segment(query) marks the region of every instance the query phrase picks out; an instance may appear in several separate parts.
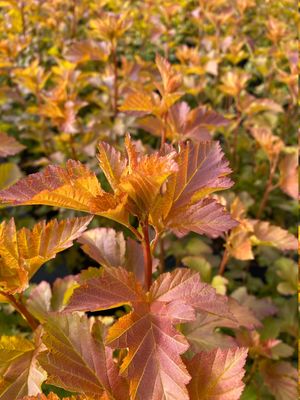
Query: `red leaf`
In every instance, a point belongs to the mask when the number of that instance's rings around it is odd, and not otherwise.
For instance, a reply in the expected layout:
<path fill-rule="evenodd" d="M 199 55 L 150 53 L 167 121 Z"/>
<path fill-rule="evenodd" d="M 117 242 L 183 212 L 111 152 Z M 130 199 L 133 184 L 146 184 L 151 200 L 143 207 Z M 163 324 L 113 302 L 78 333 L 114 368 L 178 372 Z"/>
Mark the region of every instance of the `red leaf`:
<path fill-rule="evenodd" d="M 260 364 L 260 371 L 266 385 L 270 391 L 274 396 L 276 400 L 296 400 L 298 397 L 298 386 L 297 382 L 298 376 L 297 370 L 288 362 L 275 362 L 268 360 L 263 360 Z"/>
<path fill-rule="evenodd" d="M 153 284 L 148 294 L 144 292 L 141 287 L 133 278 L 131 274 L 120 268 L 104 269 L 100 277 L 89 280 L 79 288 L 75 290 L 69 305 L 65 311 L 90 311 L 113 307 L 123 304 L 131 304 L 133 311 L 120 319 L 113 325 L 108 334 L 107 343 L 114 348 L 128 348 L 128 354 L 124 359 L 120 372 L 130 380 L 130 393 L 133 399 L 151 400 L 164 398 L 168 400 L 188 400 L 188 395 L 185 386 L 190 379 L 179 355 L 188 350 L 188 344 L 183 335 L 174 328 L 175 324 L 190 321 L 195 318 L 195 310 L 203 310 L 210 313 L 220 315 L 230 315 L 225 297 L 217 296 L 213 288 L 200 282 L 199 274 L 186 269 L 175 270 L 174 272 L 161 275 Z"/>
<path fill-rule="evenodd" d="M 5 157 L 9 156 L 14 155 L 22 151 L 22 150 L 26 147 L 21 144 L 14 139 L 16 138 L 7 135 L 6 133 L 0 132 L 0 157 Z"/>
<path fill-rule="evenodd" d="M 117 368 L 113 361 L 111 349 L 105 347 L 103 343 L 103 336 L 102 327 L 100 323 L 94 322 L 86 317 L 74 314 L 72 315 L 60 315 L 49 317 L 44 325 L 45 332 L 42 339 L 48 350 L 42 353 L 39 357 L 39 361 L 48 374 L 48 382 L 55 385 L 71 391 L 85 393 L 86 395 L 99 396 L 106 392 L 110 395 L 112 400 L 128 400 L 128 390 L 125 381 L 119 377 Z"/>
<path fill-rule="evenodd" d="M 247 350 L 243 348 L 236 348 L 234 349 L 224 350 L 218 349 L 211 352 L 202 352 L 194 356 L 192 360 L 186 362 L 189 371 L 193 379 L 188 386 L 190 400 L 239 400 L 244 387 L 242 380 L 245 372 L 243 368 L 247 357 Z"/>

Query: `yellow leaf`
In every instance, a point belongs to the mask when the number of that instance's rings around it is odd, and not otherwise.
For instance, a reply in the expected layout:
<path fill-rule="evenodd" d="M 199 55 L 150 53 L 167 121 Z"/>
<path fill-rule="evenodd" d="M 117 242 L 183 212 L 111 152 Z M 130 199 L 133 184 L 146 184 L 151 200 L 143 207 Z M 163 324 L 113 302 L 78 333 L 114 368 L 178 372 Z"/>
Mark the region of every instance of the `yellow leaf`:
<path fill-rule="evenodd" d="M 0 286 L 1 290 L 10 293 L 22 292 L 28 285 L 28 281 L 45 262 L 55 257 L 57 253 L 66 249 L 72 245 L 73 241 L 79 237 L 86 228 L 92 217 L 86 217 L 84 218 L 76 218 L 59 221 L 53 220 L 48 223 L 43 221 L 35 225 L 32 230 L 24 228 L 17 231 L 13 218 L 7 223 L 5 220 L 0 226 Z"/>

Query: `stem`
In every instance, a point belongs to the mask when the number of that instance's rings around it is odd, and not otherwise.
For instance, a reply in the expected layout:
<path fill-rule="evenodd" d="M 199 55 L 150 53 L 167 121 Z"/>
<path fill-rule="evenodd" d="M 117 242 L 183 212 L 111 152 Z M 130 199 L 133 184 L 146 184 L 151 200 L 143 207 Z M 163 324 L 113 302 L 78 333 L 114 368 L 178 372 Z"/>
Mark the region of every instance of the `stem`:
<path fill-rule="evenodd" d="M 143 241 L 142 241 L 144 257 L 145 267 L 145 286 L 147 290 L 149 290 L 151 286 L 152 280 L 152 259 L 150 243 L 149 236 L 149 227 L 148 220 L 146 220 L 146 222 L 142 225 L 143 235 Z"/>
<path fill-rule="evenodd" d="M 114 115 L 113 113 L 114 118 L 117 116 L 118 112 L 118 96 L 119 92 L 118 83 L 118 69 L 117 54 L 117 50 L 116 45 L 113 45 L 112 48 L 112 57 L 114 76 L 114 85 L 113 104 L 113 109 Z"/>
<path fill-rule="evenodd" d="M 271 192 L 276 186 L 275 184 L 273 187 L 273 180 L 276 170 L 278 162 L 278 154 L 274 159 L 271 165 L 270 170 L 269 177 L 267 182 L 265 191 L 263 195 L 262 200 L 260 204 L 259 209 L 256 216 L 257 219 L 260 219 L 261 215 L 262 215 L 266 205 L 269 198 L 269 195 Z"/>
<path fill-rule="evenodd" d="M 164 113 L 162 117 L 163 127 L 161 135 L 161 139 L 160 150 L 162 150 L 166 141 L 167 125 L 167 113 Z"/>
<path fill-rule="evenodd" d="M 72 38 L 76 37 L 77 31 L 77 0 L 73 0 L 72 12 L 73 16 L 72 21 L 71 36 Z"/>
<path fill-rule="evenodd" d="M 39 323 L 32 315 L 23 304 L 18 301 L 12 294 L 10 294 L 0 291 L 1 295 L 7 298 L 10 303 L 26 320 L 33 331 L 39 326 Z"/>
<path fill-rule="evenodd" d="M 134 227 L 130 225 L 125 225 L 134 235 L 138 240 L 142 241 L 143 239 L 143 238 L 139 232 Z"/>
<path fill-rule="evenodd" d="M 70 134 L 70 144 L 72 156 L 73 159 L 76 160 L 78 159 L 76 150 L 75 145 L 74 138 L 72 134 Z"/>
<path fill-rule="evenodd" d="M 230 258 L 230 255 L 227 249 L 225 249 L 219 268 L 219 270 L 218 274 L 222 276 L 223 275 L 227 264 Z"/>

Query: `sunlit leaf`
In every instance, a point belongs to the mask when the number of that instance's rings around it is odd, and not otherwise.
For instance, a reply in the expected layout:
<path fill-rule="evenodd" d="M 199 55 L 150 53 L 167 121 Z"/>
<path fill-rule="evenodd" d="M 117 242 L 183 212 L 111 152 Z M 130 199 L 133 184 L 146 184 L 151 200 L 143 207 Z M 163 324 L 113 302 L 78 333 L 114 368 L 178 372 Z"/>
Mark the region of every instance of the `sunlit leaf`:
<path fill-rule="evenodd" d="M 85 316 L 79 316 L 78 314 L 71 315 L 60 315 L 49 318 L 44 326 L 45 333 L 42 338 L 43 342 L 48 349 L 38 357 L 39 361 L 48 374 L 47 382 L 73 392 L 81 392 L 91 396 L 95 395 L 100 396 L 106 392 L 110 395 L 112 400 L 128 400 L 128 395 L 127 386 L 124 380 L 118 376 L 118 372 L 112 357 L 112 350 L 104 347 L 103 340 L 103 334 L 101 325 L 97 322 L 94 323 Z"/>
<path fill-rule="evenodd" d="M 28 286 L 28 281 L 45 262 L 55 257 L 57 253 L 62 251 L 73 245 L 74 240 L 78 238 L 86 228 L 92 217 L 86 217 L 84 218 L 76 218 L 59 221 L 53 220 L 48 223 L 43 221 L 35 225 L 32 230 L 24 228 L 17 231 L 13 218 L 8 222 L 4 221 L 0 226 L 0 284 L 1 290 L 11 293 L 21 292 Z"/>
<path fill-rule="evenodd" d="M 192 380 L 188 386 L 190 400 L 239 400 L 244 387 L 242 380 L 245 372 L 243 368 L 247 357 L 247 350 L 243 348 L 234 348 L 236 349 L 223 350 L 219 349 L 209 352 L 203 352 L 195 355 L 193 359 L 187 362 L 187 366 L 189 371 L 192 376 Z"/>
<path fill-rule="evenodd" d="M 140 398 L 147 399 L 160 398 L 164 395 L 166 399 L 189 399 L 185 386 L 190 379 L 179 355 L 188 349 L 188 344 L 182 335 L 174 329 L 174 324 L 186 322 L 195 319 L 194 310 L 201 310 L 218 315 L 230 315 L 225 298 L 217 297 L 214 290 L 207 285 L 200 282 L 199 274 L 184 269 L 161 275 L 153 284 L 147 295 L 141 287 L 129 273 L 122 269 L 113 269 L 105 269 L 100 277 L 85 281 L 81 287 L 75 290 L 69 305 L 65 311 L 81 310 L 81 311 L 105 309 L 129 303 L 133 307 L 133 311 L 123 317 L 110 328 L 107 339 L 107 344 L 114 348 L 129 348 L 129 352 L 123 361 L 120 372 L 130 380 L 130 391 L 132 399 Z"/>
<path fill-rule="evenodd" d="M 41 367 L 37 361 L 37 356 L 42 349 L 42 345 L 40 339 L 40 335 L 38 332 L 36 335 L 35 343 L 18 336 L 4 336 L 0 337 L 0 400 L 17 400 L 21 397 L 27 395 L 35 395 L 41 392 L 41 385 L 47 376 L 45 372 Z"/>
<path fill-rule="evenodd" d="M 224 208 L 214 200 L 205 198 L 211 193 L 231 187 L 233 183 L 227 176 L 231 171 L 218 143 L 214 142 L 202 142 L 195 144 L 189 143 L 181 149 L 176 160 L 179 166 L 179 171 L 168 180 L 164 193 L 160 194 L 151 213 L 151 222 L 158 231 L 168 227 L 181 237 L 190 231 L 195 231 L 199 233 L 205 233 L 212 236 L 217 236 L 225 230 L 227 230 L 234 226 L 234 222 Z"/>

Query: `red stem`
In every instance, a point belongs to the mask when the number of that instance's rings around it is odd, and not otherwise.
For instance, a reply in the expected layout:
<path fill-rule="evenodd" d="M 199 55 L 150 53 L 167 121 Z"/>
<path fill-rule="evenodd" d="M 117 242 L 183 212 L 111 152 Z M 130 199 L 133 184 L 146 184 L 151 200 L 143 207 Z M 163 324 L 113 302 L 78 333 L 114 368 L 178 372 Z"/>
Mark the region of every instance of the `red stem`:
<path fill-rule="evenodd" d="M 219 270 L 218 274 L 222 276 L 224 274 L 226 266 L 229 260 L 230 256 L 230 255 L 227 249 L 225 249 L 219 268 Z"/>
<path fill-rule="evenodd" d="M 149 225 L 147 220 L 142 226 L 143 234 L 143 242 L 142 240 L 144 258 L 145 266 L 145 286 L 147 290 L 149 290 L 151 286 L 152 282 L 152 259 L 150 243 L 149 234 Z"/>
<path fill-rule="evenodd" d="M 18 301 L 12 294 L 10 294 L 0 291 L 1 295 L 7 298 L 7 299 L 10 303 L 26 320 L 32 329 L 34 331 L 39 325 L 39 323 L 32 315 L 23 304 Z"/>

